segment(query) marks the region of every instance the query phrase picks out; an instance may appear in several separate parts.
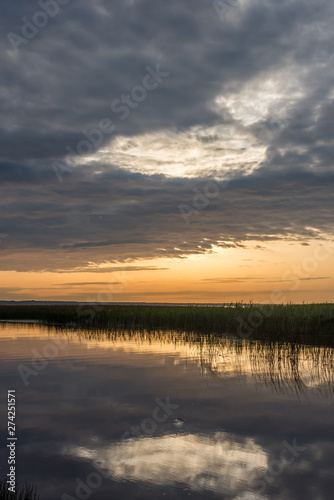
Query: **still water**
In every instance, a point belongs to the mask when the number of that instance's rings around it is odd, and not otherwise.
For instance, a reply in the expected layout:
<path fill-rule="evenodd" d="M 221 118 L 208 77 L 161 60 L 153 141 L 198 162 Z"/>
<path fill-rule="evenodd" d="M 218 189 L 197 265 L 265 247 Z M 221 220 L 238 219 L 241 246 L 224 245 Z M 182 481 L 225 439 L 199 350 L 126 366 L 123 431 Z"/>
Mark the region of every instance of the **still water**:
<path fill-rule="evenodd" d="M 161 333 L 119 332 L 114 333 L 67 331 L 36 325 L 1 323 L 0 328 L 0 390 L 1 474 L 7 474 L 7 389 L 16 389 L 16 406 L 18 479 L 36 484 L 42 500 L 97 499 L 101 500 L 136 499 L 178 499 L 291 500 L 330 500 L 334 494 L 334 351 L 330 348 L 258 343 L 226 338 L 213 341 L 203 336 L 182 335 L 174 332 Z"/>

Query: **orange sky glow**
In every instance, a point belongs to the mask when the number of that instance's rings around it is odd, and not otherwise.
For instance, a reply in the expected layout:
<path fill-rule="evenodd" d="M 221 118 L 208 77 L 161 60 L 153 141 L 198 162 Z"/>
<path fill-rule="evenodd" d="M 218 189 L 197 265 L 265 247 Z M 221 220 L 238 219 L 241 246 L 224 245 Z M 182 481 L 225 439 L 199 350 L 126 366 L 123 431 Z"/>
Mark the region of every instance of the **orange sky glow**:
<path fill-rule="evenodd" d="M 113 264 L 111 273 L 109 264 L 94 267 L 94 272 L 85 271 L 73 272 L 25 272 L 7 271 L 1 273 L 1 280 L 11 290 L 2 297 L 6 300 L 70 300 L 84 302 L 150 302 L 195 303 L 250 302 L 272 303 L 331 302 L 333 295 L 334 279 L 331 275 L 334 263 L 334 247 L 330 240 L 319 240 L 304 245 L 294 242 L 275 242 L 259 245 L 249 243 L 248 248 L 217 249 L 208 254 L 194 255 L 183 258 L 143 260 L 130 262 L 124 271 L 124 264 Z M 139 266 L 143 270 L 130 270 Z M 105 266 L 108 270 L 103 272 Z"/>

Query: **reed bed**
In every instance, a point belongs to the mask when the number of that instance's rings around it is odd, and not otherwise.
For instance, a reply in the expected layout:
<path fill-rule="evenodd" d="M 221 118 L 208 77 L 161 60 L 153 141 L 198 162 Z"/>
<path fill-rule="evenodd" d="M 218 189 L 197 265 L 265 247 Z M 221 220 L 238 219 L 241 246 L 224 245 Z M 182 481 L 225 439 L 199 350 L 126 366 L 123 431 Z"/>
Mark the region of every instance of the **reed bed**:
<path fill-rule="evenodd" d="M 325 304 L 275 305 L 235 304 L 227 307 L 193 306 L 161 306 L 139 305 L 33 305 L 0 305 L 0 320 L 33 320 L 52 325 L 62 325 L 84 328 L 132 328 L 150 330 L 158 329 L 219 335 L 230 334 L 245 338 L 292 341 L 297 342 L 303 340 L 310 342 L 319 340 L 323 338 L 334 339 L 334 303 L 323 303 Z"/>
<path fill-rule="evenodd" d="M 18 488 L 15 493 L 8 491 L 6 481 L 4 478 L 0 478 L 0 500 L 39 500 L 40 497 L 36 494 L 36 489 L 33 485 L 26 484 Z"/>

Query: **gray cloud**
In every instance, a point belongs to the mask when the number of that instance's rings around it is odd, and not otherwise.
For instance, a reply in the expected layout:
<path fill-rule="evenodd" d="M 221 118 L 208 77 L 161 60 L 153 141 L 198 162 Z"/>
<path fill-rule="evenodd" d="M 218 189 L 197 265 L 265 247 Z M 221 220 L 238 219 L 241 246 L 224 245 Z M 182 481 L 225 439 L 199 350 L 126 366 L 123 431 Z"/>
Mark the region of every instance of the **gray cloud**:
<path fill-rule="evenodd" d="M 6 35 L 9 31 L 20 35 L 23 15 L 31 19 L 38 7 L 19 0 L 15 4 L 7 1 L 2 3 L 0 54 L 2 72 L 0 88 L 0 181 L 4 191 L 1 201 L 2 214 L 0 232 L 9 235 L 1 244 L 1 269 L 32 270 L 83 271 L 88 263 L 117 262 L 164 256 L 179 257 L 212 251 L 212 245 L 247 247 L 250 240 L 262 242 L 279 239 L 297 240 L 306 245 L 320 233 L 333 234 L 332 212 L 333 202 L 333 95 L 334 5 L 328 0 L 319 2 L 289 1 L 247 2 L 235 9 L 232 18 L 222 24 L 210 1 L 193 0 L 191 10 L 186 0 L 160 2 L 115 0 L 71 1 L 32 39 L 14 52 Z M 52 160 L 65 160 L 67 144 L 74 148 L 84 138 L 82 130 L 95 128 L 103 118 L 109 118 L 116 126 L 114 133 L 104 135 L 105 147 L 116 137 L 139 139 L 143 134 L 170 131 L 177 135 L 196 130 L 198 143 L 209 144 L 215 158 L 222 156 L 222 171 L 232 146 L 215 131 L 215 127 L 228 127 L 241 137 L 248 137 L 246 145 L 240 140 L 233 151 L 246 151 L 249 157 L 233 166 L 233 178 L 229 185 L 186 225 L 178 209 L 179 204 L 193 205 L 194 189 L 202 190 L 211 177 L 219 177 L 219 169 L 207 161 L 202 172 L 193 178 L 145 173 L 145 162 L 141 174 L 121 168 L 111 146 L 109 162 L 100 156 L 84 159 L 59 183 L 51 166 Z M 141 83 L 149 64 L 154 69 L 158 63 L 170 75 L 124 120 L 110 109 L 111 103 Z M 269 106 L 261 111 L 264 98 L 254 104 L 248 93 L 252 87 L 268 96 Z M 256 148 L 261 148 L 256 161 L 250 157 Z M 196 155 L 187 161 L 196 166 Z"/>
<path fill-rule="evenodd" d="M 172 127 L 183 129 L 196 124 L 209 125 L 222 118 L 211 106 L 216 96 L 240 88 L 245 81 L 284 65 L 289 58 L 300 64 L 307 64 L 306 81 L 308 92 L 295 106 L 298 114 L 292 124 L 295 133 L 286 137 L 287 141 L 304 140 L 313 131 L 303 128 L 302 123 L 311 119 L 312 107 L 324 102 L 332 85 L 331 71 L 326 64 L 333 51 L 334 45 L 332 28 L 333 6 L 330 1 L 315 4 L 311 2 L 253 2 L 238 11 L 238 23 L 221 23 L 210 1 L 193 0 L 191 10 L 185 0 L 153 4 L 147 0 L 124 1 L 116 0 L 111 4 L 102 0 L 93 3 L 84 0 L 71 2 L 55 17 L 25 46 L 21 46 L 18 55 L 14 56 L 8 39 L 3 36 L 1 53 L 3 114 L 1 147 L 3 160 L 61 157 L 67 144 L 76 145 L 82 138 L 81 129 L 96 126 L 100 119 L 109 116 L 117 121 L 117 133 L 127 134 Z M 171 77 L 158 89 L 123 123 L 110 110 L 111 102 L 140 82 L 147 64 L 156 65 L 158 62 L 170 73 Z M 23 15 L 30 19 L 36 11 L 37 4 L 28 5 L 22 0 L 15 3 L 15 8 L 5 1 L 2 31 L 20 33 Z M 323 118 L 317 126 L 318 131 L 324 129 L 329 110 L 324 105 Z M 320 78 L 317 73 L 319 63 L 323 65 L 324 74 Z M 324 35 L 319 39 L 318 31 L 321 26 Z M 330 131 L 326 128 L 326 136 L 330 138 Z M 16 144 L 25 145 L 17 149 Z M 321 155 L 326 155 L 326 147 Z"/>
<path fill-rule="evenodd" d="M 65 283 L 57 284 L 57 286 L 81 286 L 100 285 L 118 285 L 122 283 L 120 282 L 111 282 L 105 281 L 103 282 L 83 282 Z"/>
<path fill-rule="evenodd" d="M 107 273 L 120 272 L 127 272 L 150 271 L 159 271 L 168 270 L 168 268 L 155 266 L 130 266 L 106 267 L 93 267 L 87 266 L 87 267 L 67 269 L 54 269 L 55 272 L 60 273 L 68 273 L 69 271 L 72 273 L 80 273 L 85 272 L 103 274 Z"/>
<path fill-rule="evenodd" d="M 194 179 L 170 178 L 154 175 L 147 176 L 99 166 L 100 174 L 94 173 L 95 166 L 86 166 L 67 177 L 62 185 L 50 180 L 42 179 L 37 185 L 31 180 L 37 172 L 35 168 L 26 166 L 27 171 L 31 171 L 24 182 L 16 177 L 15 169 L 10 181 L 8 173 L 2 178 L 6 188 L 1 203 L 4 215 L 1 224 L 1 230 L 9 234 L 4 245 L 1 263 L 2 270 L 13 268 L 66 270 L 71 269 L 75 272 L 82 272 L 88 262 L 119 262 L 137 258 L 150 258 L 162 256 L 177 257 L 212 251 L 212 244 L 224 247 L 238 246 L 246 247 L 251 239 L 262 242 L 280 239 L 306 241 L 325 233 L 332 233 L 332 216 L 334 175 L 330 173 L 319 173 L 286 166 L 277 172 L 263 167 L 253 174 L 234 179 L 206 207 L 190 217 L 190 224 L 186 224 L 178 208 L 181 202 L 192 208 L 194 189 L 202 191 L 209 179 Z M 109 266 L 105 268 L 90 267 L 89 272 L 109 272 L 121 270 L 137 270 L 132 266 L 120 268 Z M 34 254 L 38 250 L 43 250 L 45 260 Z M 15 252 L 22 255 L 22 259 L 15 257 Z"/>
<path fill-rule="evenodd" d="M 290 282 L 294 282 L 294 280 L 283 279 L 279 278 L 273 278 L 268 280 L 268 277 L 238 277 L 232 278 L 227 279 L 221 278 L 215 279 L 217 278 L 206 278 L 201 281 L 212 283 L 238 283 L 243 282 L 250 281 L 254 283 L 273 283 L 284 282 L 282 283 Z M 302 281 L 317 280 L 321 280 L 330 279 L 330 277 L 308 277 L 306 278 L 298 278 Z"/>

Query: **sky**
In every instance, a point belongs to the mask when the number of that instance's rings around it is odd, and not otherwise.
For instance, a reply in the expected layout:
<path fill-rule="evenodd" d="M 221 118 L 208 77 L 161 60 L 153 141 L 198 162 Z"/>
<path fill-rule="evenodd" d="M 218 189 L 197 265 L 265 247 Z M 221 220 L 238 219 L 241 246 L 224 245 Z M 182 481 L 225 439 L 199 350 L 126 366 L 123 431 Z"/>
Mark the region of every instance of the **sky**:
<path fill-rule="evenodd" d="M 258 302 L 333 302 L 334 281 L 333 204 L 334 103 L 334 3 L 329 0 L 187 0 L 93 0 L 42 0 L 38 1 L 4 0 L 1 5 L 0 70 L 0 175 L 2 191 L 0 229 L 0 300 L 73 300 L 83 302 L 179 302 L 183 303 Z"/>

